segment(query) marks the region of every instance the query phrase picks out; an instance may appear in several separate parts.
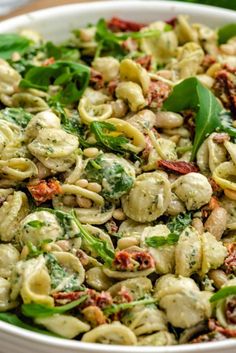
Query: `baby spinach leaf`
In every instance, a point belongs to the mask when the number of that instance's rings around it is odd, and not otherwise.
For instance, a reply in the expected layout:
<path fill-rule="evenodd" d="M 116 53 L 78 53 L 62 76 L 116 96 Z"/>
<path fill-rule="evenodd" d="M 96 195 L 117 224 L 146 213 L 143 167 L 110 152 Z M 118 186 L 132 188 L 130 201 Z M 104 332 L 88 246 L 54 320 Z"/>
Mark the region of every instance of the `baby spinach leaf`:
<path fill-rule="evenodd" d="M 112 124 L 105 122 L 101 122 L 95 121 L 90 124 L 90 129 L 92 133 L 94 133 L 96 139 L 98 143 L 101 147 L 104 147 L 109 149 L 113 151 L 123 153 L 125 150 L 125 145 L 130 141 L 123 135 L 113 136 L 112 133 L 117 131 L 115 126 Z"/>
<path fill-rule="evenodd" d="M 182 110 L 191 109 L 195 110 L 197 113 L 195 119 L 195 134 L 192 151 L 191 160 L 194 160 L 197 152 L 207 135 L 211 134 L 214 131 L 220 126 L 220 119 L 219 115 L 222 110 L 222 106 L 221 105 L 211 91 L 205 87 L 195 77 L 191 77 L 186 79 L 179 84 L 175 86 L 172 92 L 168 98 L 164 103 L 164 109 L 176 112 L 178 112 Z"/>
<path fill-rule="evenodd" d="M 59 336 L 50 332 L 46 330 L 41 329 L 33 326 L 33 325 L 23 322 L 16 314 L 11 313 L 7 312 L 9 313 L 0 313 L 0 320 L 13 325 L 24 329 L 42 334 L 46 334 L 46 335 L 59 337 Z"/>
<path fill-rule="evenodd" d="M 18 52 L 20 54 L 24 53 L 26 49 L 30 46 L 30 40 L 25 37 L 19 35 L 14 33 L 5 33 L 0 34 L 0 57 L 4 59 L 11 59 L 11 57 L 14 52 Z"/>
<path fill-rule="evenodd" d="M 231 24 L 226 24 L 226 25 L 218 29 L 218 42 L 219 44 L 223 44 L 225 43 L 231 38 L 236 36 L 236 23 L 229 23 Z M 235 4 L 235 8 L 236 10 L 236 6 Z"/>
<path fill-rule="evenodd" d="M 7 121 L 18 125 L 21 127 L 25 128 L 28 124 L 30 120 L 31 120 L 33 116 L 22 108 L 6 108 L 0 111 L 0 119 L 6 120 Z"/>
<path fill-rule="evenodd" d="M 138 305 L 146 305 L 155 304 L 157 301 L 157 299 L 153 298 L 145 298 L 143 299 L 134 301 L 126 303 L 117 304 L 113 304 L 110 306 L 105 307 L 103 310 L 104 314 L 107 315 L 115 314 L 125 310 L 130 309 Z"/>
<path fill-rule="evenodd" d="M 49 41 L 50 42 L 45 43 L 44 50 L 48 58 L 52 57 L 56 60 L 71 61 L 76 61 L 79 59 L 80 55 L 79 56 L 79 51 L 77 48 L 73 48 L 63 45 L 58 45 L 58 46 L 53 43 Z"/>
<path fill-rule="evenodd" d="M 184 230 L 187 227 L 191 224 L 192 220 L 192 218 L 191 213 L 187 213 L 183 214 L 180 214 L 177 216 L 170 218 L 169 222 L 166 224 L 169 229 L 171 233 L 166 237 L 158 236 L 153 236 L 146 239 L 145 242 L 148 246 L 156 248 L 160 247 L 164 245 L 172 245 L 178 242 L 180 235 Z"/>
<path fill-rule="evenodd" d="M 24 316 L 32 318 L 39 318 L 51 316 L 55 314 L 62 314 L 76 307 L 85 301 L 88 297 L 87 295 L 82 295 L 79 299 L 62 306 L 53 307 L 47 306 L 40 304 L 35 303 L 27 304 L 22 304 L 21 309 L 22 312 Z"/>
<path fill-rule="evenodd" d="M 117 161 L 112 161 L 108 160 L 105 156 L 101 154 L 94 159 L 89 160 L 86 166 L 85 170 L 86 176 L 89 181 L 99 182 L 101 184 L 104 179 L 106 181 L 103 186 L 102 194 L 106 199 L 110 200 L 114 200 L 118 199 L 123 195 L 129 191 L 133 185 L 134 179 L 129 175 L 128 175 L 126 171 L 122 165 Z"/>
<path fill-rule="evenodd" d="M 236 295 L 236 286 L 227 286 L 222 288 L 210 298 L 210 302 L 212 303 L 220 300 L 223 299 L 227 298 L 227 297 L 232 295 Z"/>
<path fill-rule="evenodd" d="M 74 63 L 69 61 L 57 61 L 56 63 L 49 65 L 45 67 L 33 67 L 29 69 L 26 73 L 24 79 L 20 83 L 20 87 L 25 88 L 33 88 L 45 91 L 47 91 L 49 85 L 57 85 L 61 86 L 61 91 L 54 96 L 53 99 L 60 102 L 65 104 L 69 104 L 74 103 L 78 101 L 82 95 L 85 89 L 88 85 L 90 76 L 90 69 L 86 66 L 78 63 Z"/>

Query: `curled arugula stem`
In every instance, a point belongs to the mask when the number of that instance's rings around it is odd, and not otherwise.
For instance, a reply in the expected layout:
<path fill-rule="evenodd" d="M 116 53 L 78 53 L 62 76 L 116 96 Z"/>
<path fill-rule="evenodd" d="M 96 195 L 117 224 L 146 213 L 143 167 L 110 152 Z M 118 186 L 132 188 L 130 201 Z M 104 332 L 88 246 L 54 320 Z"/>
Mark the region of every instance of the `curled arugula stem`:
<path fill-rule="evenodd" d="M 222 288 L 210 298 L 210 301 L 211 303 L 216 302 L 223 299 L 227 298 L 227 297 L 232 295 L 236 295 L 236 286 L 227 286 L 229 287 L 224 287 Z"/>
<path fill-rule="evenodd" d="M 88 297 L 89 296 L 86 295 L 82 296 L 77 300 L 71 302 L 65 305 L 56 307 L 45 306 L 45 305 L 35 303 L 27 304 L 22 304 L 21 309 L 24 316 L 32 318 L 38 318 L 51 316 L 55 314 L 62 314 L 76 307 L 85 301 Z"/>
<path fill-rule="evenodd" d="M 144 299 L 138 300 L 126 303 L 117 304 L 113 304 L 110 306 L 105 307 L 103 311 L 105 315 L 108 315 L 115 314 L 121 311 L 129 309 L 137 305 L 144 305 L 155 304 L 157 301 L 157 299 L 151 298 L 146 298 Z"/>

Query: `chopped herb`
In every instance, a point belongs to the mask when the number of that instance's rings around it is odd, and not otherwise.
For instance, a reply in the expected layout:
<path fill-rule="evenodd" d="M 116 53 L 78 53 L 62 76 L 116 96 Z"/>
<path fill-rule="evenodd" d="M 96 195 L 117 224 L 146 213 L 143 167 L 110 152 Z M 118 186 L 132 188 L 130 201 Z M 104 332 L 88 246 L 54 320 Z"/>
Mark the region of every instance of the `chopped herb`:
<path fill-rule="evenodd" d="M 31 226 L 30 227 L 38 229 L 42 228 L 45 224 L 45 222 L 38 220 L 34 220 L 29 222 L 25 225 L 27 226 Z"/>
<path fill-rule="evenodd" d="M 2 119 L 12 123 L 16 124 L 21 127 L 24 128 L 28 125 L 29 121 L 31 120 L 33 116 L 22 108 L 6 108 L 0 111 L 0 119 Z"/>
<path fill-rule="evenodd" d="M 125 310 L 130 309 L 138 305 L 146 305 L 155 304 L 157 301 L 157 299 L 151 298 L 146 298 L 144 299 L 138 300 L 126 303 L 117 304 L 113 304 L 110 306 L 105 307 L 103 310 L 104 314 L 107 315 L 115 314 Z"/>

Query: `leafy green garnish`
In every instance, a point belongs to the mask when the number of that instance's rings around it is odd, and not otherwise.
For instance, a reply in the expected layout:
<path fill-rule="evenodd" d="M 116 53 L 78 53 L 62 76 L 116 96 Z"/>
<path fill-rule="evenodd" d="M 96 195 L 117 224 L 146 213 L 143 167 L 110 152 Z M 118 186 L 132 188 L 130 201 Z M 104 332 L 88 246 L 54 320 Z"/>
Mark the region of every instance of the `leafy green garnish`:
<path fill-rule="evenodd" d="M 236 10 L 236 5 L 235 1 L 229 0 L 185 0 L 183 1 L 185 2 L 193 3 L 197 3 L 201 4 L 214 6 Z M 175 1 L 182 1 L 184 0 L 177 0 Z"/>
<path fill-rule="evenodd" d="M 99 257 L 103 260 L 105 264 L 110 265 L 112 264 L 114 257 L 114 251 L 108 246 L 107 242 L 95 237 L 86 230 L 85 229 L 77 218 L 76 215 L 75 211 L 71 211 L 71 218 L 74 220 L 80 231 L 80 236 L 81 234 L 82 239 L 84 239 L 89 247 L 96 252 Z"/>
<path fill-rule="evenodd" d="M 229 23 L 231 24 L 226 24 L 226 25 L 218 29 L 218 42 L 219 44 L 223 44 L 225 43 L 231 38 L 236 36 L 236 23 Z M 236 5 L 235 8 L 236 10 Z"/>
<path fill-rule="evenodd" d="M 231 114 L 227 112 L 224 112 L 220 115 L 221 125 L 218 130 L 220 131 L 224 131 L 224 132 L 228 133 L 228 135 L 235 138 L 236 136 L 236 129 L 232 124 L 233 122 Z"/>
<path fill-rule="evenodd" d="M 55 314 L 62 314 L 76 307 L 85 301 L 88 297 L 89 296 L 86 295 L 82 296 L 77 300 L 71 302 L 65 305 L 61 306 L 53 307 L 47 306 L 40 304 L 35 303 L 27 304 L 22 304 L 21 309 L 22 312 L 24 316 L 32 318 L 41 318 L 51 316 Z"/>
<path fill-rule="evenodd" d="M 27 226 L 31 226 L 30 227 L 38 229 L 43 228 L 41 227 L 45 225 L 45 222 L 38 220 L 34 220 L 29 222 L 25 225 Z"/>
<path fill-rule="evenodd" d="M 13 325 L 24 329 L 42 334 L 46 334 L 46 335 L 59 337 L 61 337 L 57 335 L 50 332 L 46 330 L 40 329 L 24 322 L 15 314 L 11 313 L 7 312 L 9 313 L 0 313 L 0 320 Z"/>
<path fill-rule="evenodd" d="M 117 131 L 115 126 L 112 124 L 105 122 L 101 122 L 95 121 L 90 124 L 90 128 L 91 132 L 95 135 L 98 144 L 113 151 L 123 153 L 125 150 L 125 146 L 129 141 L 125 136 L 121 135 L 116 136 L 112 136 L 111 133 Z"/>
<path fill-rule="evenodd" d="M 56 85 L 61 86 L 61 91 L 54 96 L 53 99 L 60 102 L 65 104 L 69 104 L 77 102 L 80 98 L 88 85 L 90 76 L 90 69 L 86 66 L 78 63 L 74 63 L 69 61 L 57 61 L 56 63 L 49 65 L 45 67 L 33 67 L 28 70 L 24 78 L 20 83 L 20 87 L 25 88 L 33 88 L 45 91 L 49 90 L 48 89 L 49 85 Z"/>
<path fill-rule="evenodd" d="M 93 159 L 89 160 L 86 166 L 85 170 L 86 176 L 89 181 L 98 182 L 101 184 L 104 179 L 106 181 L 103 186 L 102 194 L 106 199 L 111 200 L 119 199 L 123 195 L 129 191 L 133 185 L 134 181 L 132 177 L 128 174 L 122 165 L 117 161 L 110 161 L 102 154 Z"/>
<path fill-rule="evenodd" d="M 224 287 L 222 288 L 210 298 L 210 302 L 212 303 L 220 300 L 223 299 L 227 298 L 227 297 L 232 295 L 236 295 L 236 286 L 227 286 L 229 287 Z"/>
<path fill-rule="evenodd" d="M 191 160 L 194 160 L 197 152 L 200 146 L 203 142 L 207 135 L 211 134 L 214 131 L 220 126 L 220 119 L 219 115 L 222 110 L 222 106 L 221 105 L 211 91 L 202 85 L 194 76 L 183 81 L 179 84 L 175 86 L 171 94 L 168 99 L 164 103 L 164 108 L 171 111 L 178 112 L 182 110 L 191 109 L 195 110 L 197 113 L 195 119 L 195 134 L 192 151 Z"/>
<path fill-rule="evenodd" d="M 33 116 L 22 108 L 6 108 L 0 111 L 0 119 L 6 120 L 7 121 L 18 125 L 21 127 L 25 128 L 28 124 L 30 120 L 31 120 Z"/>
<path fill-rule="evenodd" d="M 14 33 L 6 33 L 4 34 L 0 34 L 0 57 L 4 59 L 11 59 L 12 54 L 16 52 L 20 54 L 24 53 L 26 49 L 30 46 L 30 40 L 25 37 L 19 35 Z"/>
<path fill-rule="evenodd" d="M 49 41 L 45 44 L 44 49 L 45 53 L 48 58 L 52 57 L 56 60 L 69 61 L 76 61 L 79 59 L 80 55 L 79 50 L 76 48 L 72 48 L 65 45 L 58 45 L 58 46 L 53 43 Z"/>
<path fill-rule="evenodd" d="M 138 305 L 144 305 L 155 304 L 157 301 L 157 299 L 151 298 L 146 298 L 144 299 L 138 300 L 126 303 L 117 304 L 113 304 L 110 306 L 105 307 L 103 310 L 104 314 L 107 315 L 115 314 L 125 310 L 130 309 Z"/>
<path fill-rule="evenodd" d="M 162 247 L 160 246 L 167 245 L 172 245 L 178 242 L 180 235 L 184 230 L 187 227 L 191 224 L 192 218 L 191 213 L 187 213 L 183 214 L 180 214 L 170 219 L 170 221 L 166 224 L 169 229 L 171 233 L 166 237 L 158 236 L 153 236 L 146 239 L 145 238 L 145 243 L 149 246 L 155 248 Z"/>

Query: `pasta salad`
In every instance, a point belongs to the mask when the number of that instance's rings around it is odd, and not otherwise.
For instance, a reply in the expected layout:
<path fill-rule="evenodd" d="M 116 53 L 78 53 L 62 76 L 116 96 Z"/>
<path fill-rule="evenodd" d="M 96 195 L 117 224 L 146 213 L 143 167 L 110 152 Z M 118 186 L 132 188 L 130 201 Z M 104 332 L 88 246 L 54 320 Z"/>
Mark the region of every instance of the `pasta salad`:
<path fill-rule="evenodd" d="M 23 29 L 18 33 L 0 33 L 0 320 L 37 332 L 87 342 L 123 345 L 160 346 L 213 341 L 236 337 L 236 84 L 236 24 L 229 24 L 219 29 L 212 29 L 200 23 L 193 23 L 184 14 L 172 19 L 146 24 L 115 18 L 108 20 L 100 19 L 96 24 L 74 30 L 72 37 L 62 44 L 47 41 L 33 30 Z"/>

